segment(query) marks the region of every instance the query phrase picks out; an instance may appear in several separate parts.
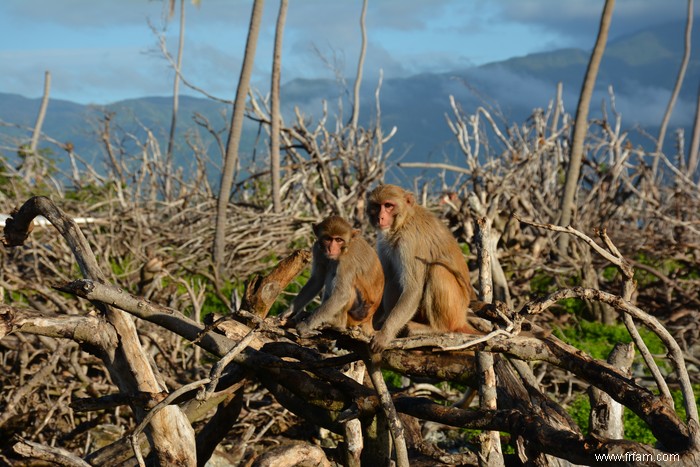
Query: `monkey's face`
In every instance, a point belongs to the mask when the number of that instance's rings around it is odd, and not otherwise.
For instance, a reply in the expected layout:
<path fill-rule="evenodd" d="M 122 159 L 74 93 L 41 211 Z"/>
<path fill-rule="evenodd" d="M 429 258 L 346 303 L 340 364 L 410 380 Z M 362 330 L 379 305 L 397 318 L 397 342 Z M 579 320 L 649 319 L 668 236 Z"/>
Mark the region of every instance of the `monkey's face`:
<path fill-rule="evenodd" d="M 347 244 L 356 233 L 348 222 L 338 216 L 329 216 L 320 223 L 313 226 L 314 233 L 315 233 L 320 247 L 324 255 L 331 260 L 337 261 L 347 247 Z"/>
<path fill-rule="evenodd" d="M 343 236 L 338 236 L 324 235 L 318 240 L 320 241 L 325 255 L 328 259 L 332 260 L 337 261 L 345 249 L 346 247 L 346 240 Z"/>
<path fill-rule="evenodd" d="M 396 213 L 397 204 L 391 200 L 387 200 L 379 203 L 372 203 L 370 206 L 369 213 L 372 225 L 383 231 L 391 228 L 394 222 L 394 218 Z"/>
<path fill-rule="evenodd" d="M 400 226 L 402 217 L 401 211 L 405 211 L 409 207 L 412 200 L 412 195 L 399 187 L 392 185 L 384 185 L 375 189 L 370 195 L 368 202 L 367 213 L 372 225 L 384 232 L 394 230 Z"/>

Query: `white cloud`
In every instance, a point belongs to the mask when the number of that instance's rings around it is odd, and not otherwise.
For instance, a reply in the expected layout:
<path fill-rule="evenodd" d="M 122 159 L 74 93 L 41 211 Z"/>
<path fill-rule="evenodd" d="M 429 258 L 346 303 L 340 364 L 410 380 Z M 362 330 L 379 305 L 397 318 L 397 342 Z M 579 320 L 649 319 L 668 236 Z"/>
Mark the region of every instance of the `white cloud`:
<path fill-rule="evenodd" d="M 164 24 L 164 2 L 159 0 L 15 0 L 0 2 L 0 59 L 4 67 L 0 77 L 0 90 L 35 97 L 41 93 L 44 70 L 49 69 L 54 75 L 53 95 L 82 102 L 98 99 L 109 100 L 151 94 L 169 94 L 173 74 L 159 54 L 145 53 L 156 48 L 156 39 L 148 27 L 147 20 L 159 28 Z M 594 40 L 603 0 L 470 0 L 370 0 L 367 16 L 368 42 L 365 76 L 374 82 L 381 68 L 387 79 L 415 73 L 445 71 L 557 47 L 576 45 L 589 48 Z M 300 0 L 290 2 L 285 31 L 283 59 L 283 81 L 295 78 L 335 77 L 315 52 L 319 49 L 328 59 L 338 58 L 338 65 L 345 77 L 354 77 L 360 46 L 359 18 L 362 4 L 359 0 Z M 185 75 L 197 85 L 216 94 L 225 93 L 229 98 L 234 91 L 244 49 L 252 1 L 204 0 L 198 9 L 187 0 L 185 58 Z M 613 25 L 614 33 L 621 33 L 634 26 L 643 27 L 654 21 L 684 18 L 686 2 L 679 0 L 618 0 Z M 256 83 L 268 83 L 278 2 L 267 1 L 256 59 Z M 178 26 L 176 17 L 171 20 L 166 32 L 171 52 L 175 53 Z"/>
<path fill-rule="evenodd" d="M 511 0 L 494 0 L 500 9 L 500 17 L 504 20 L 529 24 L 545 30 L 553 31 L 577 41 L 585 40 L 590 42 L 590 33 L 598 30 L 600 18 L 605 2 L 601 0 L 543 0 L 533 1 Z M 628 34 L 651 25 L 672 21 L 685 20 L 687 11 L 687 2 L 683 0 L 617 0 L 614 7 L 610 33 L 612 37 Z M 695 3 L 695 15 L 700 14 L 700 5 Z"/>

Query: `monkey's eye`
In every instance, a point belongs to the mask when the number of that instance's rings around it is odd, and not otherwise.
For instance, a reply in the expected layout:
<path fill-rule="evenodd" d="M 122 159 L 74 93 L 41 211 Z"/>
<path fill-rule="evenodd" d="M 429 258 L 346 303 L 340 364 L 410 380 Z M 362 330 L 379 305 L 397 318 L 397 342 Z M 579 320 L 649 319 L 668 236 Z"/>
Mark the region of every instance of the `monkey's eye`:
<path fill-rule="evenodd" d="M 384 208 L 387 209 L 392 209 L 394 206 L 394 204 L 390 202 L 385 202 L 383 205 Z"/>
<path fill-rule="evenodd" d="M 322 242 L 327 244 L 336 243 L 341 244 L 341 245 L 346 242 L 343 238 L 343 237 L 323 236 L 321 239 Z"/>

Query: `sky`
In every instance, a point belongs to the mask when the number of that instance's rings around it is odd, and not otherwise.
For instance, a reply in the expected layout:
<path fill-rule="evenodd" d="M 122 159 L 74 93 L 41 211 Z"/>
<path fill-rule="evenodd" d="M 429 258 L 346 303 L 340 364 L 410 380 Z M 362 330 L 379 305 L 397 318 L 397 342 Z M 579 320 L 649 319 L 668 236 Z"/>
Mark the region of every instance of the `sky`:
<path fill-rule="evenodd" d="M 179 29 L 179 1 L 175 16 L 168 18 L 167 3 L 160 0 L 1 0 L 0 5 L 0 92 L 39 98 L 43 93 L 45 71 L 51 72 L 51 97 L 86 104 L 107 104 L 123 99 L 172 95 L 173 72 L 158 44 L 162 36 L 171 54 L 176 55 Z M 604 0 L 370 0 L 366 18 L 368 43 L 364 77 L 375 80 L 381 70 L 385 79 L 402 77 L 425 72 L 442 72 L 565 47 L 575 47 L 590 51 L 595 41 Z M 333 78 L 338 74 L 352 79 L 355 73 L 361 42 L 359 20 L 363 0 L 290 0 L 284 34 L 282 62 L 282 83 L 297 78 Z M 221 99 L 232 99 L 238 81 L 253 0 L 201 0 L 199 7 L 186 0 L 183 74 L 190 83 Z M 617 0 L 610 33 L 611 39 L 654 24 L 686 19 L 688 0 Z M 274 36 L 280 0 L 266 0 L 256 57 L 253 85 L 262 90 L 269 86 Z M 183 94 L 198 95 L 195 91 L 185 88 Z M 695 2 L 695 18 L 700 10 L 700 2 Z"/>

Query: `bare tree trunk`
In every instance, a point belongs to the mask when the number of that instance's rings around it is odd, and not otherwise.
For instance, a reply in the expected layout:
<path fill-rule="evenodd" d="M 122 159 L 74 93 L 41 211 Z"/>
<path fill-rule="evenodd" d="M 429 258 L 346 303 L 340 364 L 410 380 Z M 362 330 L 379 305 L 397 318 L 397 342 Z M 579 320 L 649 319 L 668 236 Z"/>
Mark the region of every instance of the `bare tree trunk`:
<path fill-rule="evenodd" d="M 614 400 L 609 394 L 591 385 L 589 389 L 589 394 L 591 405 L 591 409 L 589 420 L 590 431 L 600 438 L 617 439 L 624 439 L 623 407 L 625 406 Z M 630 368 L 634 357 L 634 345 L 630 343 L 626 344 L 621 343 L 617 343 L 608 358 L 608 362 L 629 378 L 631 374 Z"/>
<path fill-rule="evenodd" d="M 684 53 L 674 88 L 671 95 L 669 102 L 660 127 L 653 164 L 652 171 L 653 176 L 656 177 L 658 168 L 659 156 L 663 149 L 663 145 L 668 124 L 671 116 L 684 79 L 685 74 L 690 57 L 691 47 L 691 40 L 693 17 L 693 0 L 688 0 L 688 11 L 685 32 Z"/>
<path fill-rule="evenodd" d="M 35 155 L 38 145 L 38 143 L 47 109 L 48 105 L 51 83 L 51 75 L 50 71 L 46 71 L 45 74 L 44 90 L 39 112 L 37 118 L 34 129 L 30 146 L 30 152 Z"/>
<path fill-rule="evenodd" d="M 558 122 L 563 105 L 562 101 L 563 89 L 563 84 L 560 80 L 557 84 L 557 88 L 555 100 L 554 104 L 553 115 L 551 122 L 551 127 L 550 134 L 553 135 L 557 132 Z"/>
<path fill-rule="evenodd" d="M 396 467 L 408 467 L 410 466 L 403 425 L 400 420 L 382 373 L 381 372 L 381 354 L 372 354 L 367 361 L 369 375 L 377 393 L 380 403 L 386 417 L 391 435 L 394 442 L 394 448 L 396 456 Z"/>
<path fill-rule="evenodd" d="M 567 171 L 563 197 L 562 199 L 560 224 L 567 227 L 571 222 L 575 204 L 575 198 L 583 155 L 584 143 L 588 127 L 588 117 L 590 102 L 594 88 L 600 64 L 605 48 L 615 2 L 615 0 L 606 0 L 601 18 L 598 36 L 588 66 L 579 100 L 574 127 L 569 164 Z M 561 254 L 565 254 L 568 247 L 569 237 L 563 234 L 559 239 L 559 247 Z"/>
<path fill-rule="evenodd" d="M 697 182 L 700 178 L 695 176 L 698 166 L 698 152 L 700 148 L 700 84 L 698 87 L 696 107 L 692 137 L 688 155 L 687 174 L 690 178 Z"/>
<path fill-rule="evenodd" d="M 353 419 L 345 422 L 345 438 L 346 444 L 345 453 L 345 465 L 348 467 L 361 467 L 361 457 L 364 446 L 364 442 L 361 423 L 359 419 Z M 362 385 L 364 380 L 364 376 L 367 371 L 366 366 L 363 361 L 359 361 L 350 364 L 350 368 L 344 374 Z"/>
<path fill-rule="evenodd" d="M 184 46 L 185 24 L 185 0 L 180 0 L 180 25 L 178 50 L 173 88 L 173 103 L 172 116 L 166 158 L 166 177 L 164 190 L 167 197 L 170 193 L 170 170 L 172 166 L 174 147 L 174 142 L 178 111 L 179 107 L 179 89 L 182 60 Z"/>
<path fill-rule="evenodd" d="M 479 217 L 477 221 L 477 252 L 479 267 L 479 298 L 486 303 L 493 303 L 492 263 L 491 234 L 492 219 L 488 217 Z M 479 379 L 480 408 L 486 410 L 497 410 L 496 377 L 494 367 L 494 358 L 491 352 L 477 352 L 476 355 Z M 503 466 L 504 462 L 501 445 L 500 433 L 496 431 L 485 431 L 480 435 L 481 449 L 479 453 L 479 465 L 490 466 Z"/>
<path fill-rule="evenodd" d="M 358 62 L 357 73 L 354 86 L 352 123 L 351 124 L 354 131 L 357 127 L 359 118 L 360 104 L 360 91 L 367 44 L 366 23 L 365 19 L 368 4 L 368 0 L 363 0 L 363 5 L 360 20 L 361 31 L 362 39 L 360 56 Z"/>
<path fill-rule="evenodd" d="M 280 5 L 276 27 L 271 82 L 271 124 L 270 147 L 272 194 L 274 212 L 279 214 L 282 210 L 281 200 L 280 167 L 280 127 L 281 123 L 280 102 L 280 86 L 282 45 L 285 21 L 287 12 L 288 0 L 280 0 Z"/>
<path fill-rule="evenodd" d="M 214 259 L 215 273 L 219 280 L 223 275 L 225 244 L 225 230 L 227 215 L 227 208 L 234 176 L 234 172 L 238 163 L 238 153 L 243 124 L 245 107 L 249 84 L 252 73 L 258 37 L 264 4 L 264 0 L 255 0 L 253 6 L 243 62 L 235 99 L 224 164 L 217 204 L 217 212 L 214 248 Z"/>
<path fill-rule="evenodd" d="M 102 346 L 95 346 L 93 350 L 103 361 L 113 381 L 124 395 L 142 394 L 146 398 L 141 401 L 135 396 L 131 404 L 138 421 L 143 420 L 159 395 L 167 390 L 162 377 L 151 364 L 148 354 L 141 345 L 133 318 L 127 313 L 102 303 L 94 302 L 100 313 L 100 319 L 109 324 L 119 338 L 113 340 L 105 339 Z M 100 283 L 106 283 L 106 277 L 100 268 L 87 240 L 74 221 L 63 213 L 52 201 L 44 197 L 32 197 L 13 216 L 13 222 L 5 230 L 6 246 L 20 246 L 29 233 L 34 218 L 38 215 L 43 215 L 65 239 L 72 251 L 84 277 Z M 196 465 L 194 430 L 179 406 L 169 405 L 151 415 L 149 435 L 157 465 L 173 465 L 192 466 Z"/>

